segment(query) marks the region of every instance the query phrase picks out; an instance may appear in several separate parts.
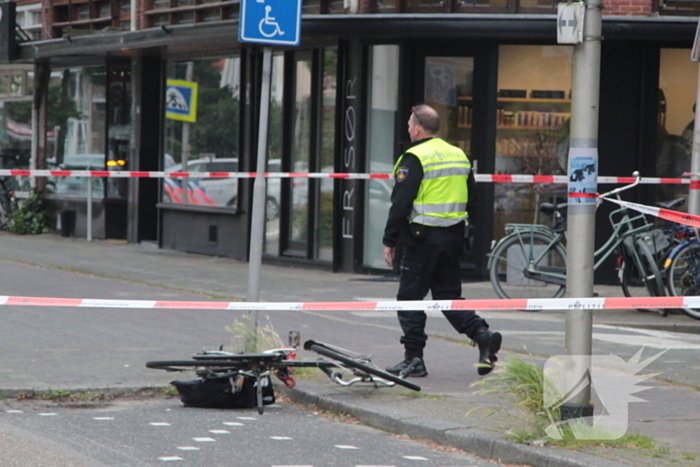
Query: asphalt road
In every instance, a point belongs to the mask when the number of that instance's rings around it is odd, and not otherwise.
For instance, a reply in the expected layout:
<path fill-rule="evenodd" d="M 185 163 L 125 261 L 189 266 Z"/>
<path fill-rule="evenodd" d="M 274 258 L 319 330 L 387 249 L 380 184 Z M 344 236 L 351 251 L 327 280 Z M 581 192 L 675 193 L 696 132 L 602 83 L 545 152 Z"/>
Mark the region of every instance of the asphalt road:
<path fill-rule="evenodd" d="M 124 400 L 102 405 L 65 406 L 39 401 L 10 402 L 0 403 L 0 464 L 6 467 L 50 467 L 159 466 L 165 463 L 183 466 L 347 466 L 424 466 L 429 467 L 452 466 L 503 466 L 454 450 L 437 450 L 428 445 L 395 436 L 357 424 L 330 419 L 311 411 L 283 403 L 268 406 L 264 415 L 258 415 L 257 410 L 229 410 L 184 408 L 177 399 L 163 400 L 131 401 Z"/>

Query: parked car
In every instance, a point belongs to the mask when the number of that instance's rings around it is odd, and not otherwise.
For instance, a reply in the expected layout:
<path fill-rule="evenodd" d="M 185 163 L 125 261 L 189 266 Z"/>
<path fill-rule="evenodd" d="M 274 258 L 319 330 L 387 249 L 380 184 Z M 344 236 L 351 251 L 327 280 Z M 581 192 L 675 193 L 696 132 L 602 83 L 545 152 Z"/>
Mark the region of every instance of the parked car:
<path fill-rule="evenodd" d="M 92 182 L 92 196 L 96 198 L 104 197 L 104 182 L 102 178 L 96 177 L 80 177 L 70 176 L 68 177 L 51 177 L 48 182 L 48 188 L 56 194 L 74 196 L 87 196 L 88 190 L 88 183 Z M 105 158 L 104 154 L 77 154 L 73 155 L 65 155 L 61 164 L 56 164 L 55 161 L 49 161 L 49 169 L 54 170 L 104 170 L 105 166 Z"/>
<path fill-rule="evenodd" d="M 215 206 L 223 206 L 230 207 L 236 205 L 238 193 L 238 178 L 187 178 L 188 204 Z M 189 161 L 184 171 L 191 173 L 204 172 L 239 172 L 238 158 L 202 158 Z M 164 178 L 164 202 L 183 203 L 183 197 L 182 178 Z M 182 163 L 169 167 L 165 172 L 183 172 Z"/>
<path fill-rule="evenodd" d="M 236 207 L 238 202 L 239 178 L 223 178 L 215 177 L 213 178 L 187 178 L 188 200 L 189 204 L 209 206 Z M 186 169 L 187 173 L 208 172 L 239 172 L 239 160 L 235 158 L 201 158 L 189 161 Z M 182 203 L 183 198 L 182 178 L 164 178 L 163 184 L 164 188 L 163 202 Z M 279 203 L 276 197 L 268 196 L 266 202 L 266 216 L 269 220 L 279 215 Z M 178 163 L 166 169 L 166 172 L 183 172 L 182 164 Z M 268 179 L 270 185 L 279 184 L 279 179 Z M 268 189 L 269 194 L 279 193 L 279 188 L 276 192 Z M 270 166 L 270 171 L 280 171 Z"/>

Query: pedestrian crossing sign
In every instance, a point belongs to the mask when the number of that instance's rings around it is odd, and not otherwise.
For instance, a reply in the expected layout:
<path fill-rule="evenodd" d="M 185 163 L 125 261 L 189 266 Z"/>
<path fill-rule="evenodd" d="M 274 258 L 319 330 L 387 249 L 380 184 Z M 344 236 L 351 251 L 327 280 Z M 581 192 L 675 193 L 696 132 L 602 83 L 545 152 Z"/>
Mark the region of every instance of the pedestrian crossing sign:
<path fill-rule="evenodd" d="M 192 82 L 179 80 L 167 80 L 166 87 L 166 118 L 189 122 L 196 122 L 197 101 L 198 87 L 197 82 Z"/>

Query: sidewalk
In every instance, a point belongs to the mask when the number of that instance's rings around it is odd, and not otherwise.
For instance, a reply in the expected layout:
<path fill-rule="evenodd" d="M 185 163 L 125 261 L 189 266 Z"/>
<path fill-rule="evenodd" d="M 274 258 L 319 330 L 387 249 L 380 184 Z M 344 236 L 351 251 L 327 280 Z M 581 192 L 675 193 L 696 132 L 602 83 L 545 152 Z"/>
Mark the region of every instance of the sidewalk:
<path fill-rule="evenodd" d="M 496 397 L 474 394 L 476 351 L 450 329 L 444 318 L 429 317 L 427 332 L 431 335 L 425 355 L 430 377 L 414 380 L 423 387 L 421 394 L 402 389 L 346 388 L 312 376 L 301 377 L 296 389 L 277 388 L 291 399 L 352 415 L 372 426 L 453 447 L 505 462 L 552 467 L 633 465 L 639 467 L 666 465 L 688 466 L 700 464 L 700 449 L 695 436 L 700 418 L 700 396 L 693 387 L 700 386 L 700 371 L 697 360 L 700 344 L 700 323 L 682 315 L 662 316 L 630 310 L 595 312 L 594 322 L 602 340 L 596 340 L 594 353 L 624 353 L 625 360 L 637 351 L 638 347 L 616 348 L 623 336 L 636 340 L 643 331 L 649 336 L 650 354 L 655 354 L 665 341 L 682 342 L 682 346 L 659 359 L 659 366 L 648 367 L 669 382 L 655 380 L 646 384 L 654 388 L 637 395 L 651 403 L 630 405 L 630 431 L 648 435 L 664 447 L 653 455 L 633 449 L 588 448 L 578 451 L 514 444 L 504 435 L 514 424 L 500 415 L 489 417 L 472 409 L 499 407 Z M 53 309 L 38 307 L 0 307 L 0 395 L 11 395 L 33 390 L 62 389 L 123 390 L 148 386 L 165 386 L 173 376 L 142 368 L 146 360 L 183 358 L 227 334 L 222 328 L 233 321 L 231 312 L 180 310 Z M 153 244 L 131 245 L 121 241 L 88 242 L 83 239 L 67 239 L 55 235 L 21 236 L 0 233 L 0 275 L 3 284 L 0 294 L 73 298 L 101 298 L 191 300 L 246 300 L 249 264 L 227 259 L 157 249 Z M 372 354 L 379 367 L 393 363 L 403 354 L 398 342 L 401 332 L 393 312 L 357 312 L 343 313 L 297 312 L 270 314 L 276 331 L 286 340 L 287 330 L 300 330 L 303 340 L 313 339 Z M 398 282 L 390 278 L 350 274 L 337 274 L 310 268 L 262 265 L 259 301 L 340 301 L 394 299 Z M 563 354 L 563 315 L 557 313 L 483 312 L 492 327 L 504 333 L 503 360 L 511 350 L 541 363 L 550 355 Z M 488 282 L 464 283 L 465 298 L 496 298 Z M 619 287 L 595 287 L 600 296 L 620 296 Z M 666 333 L 682 331 L 685 335 Z"/>

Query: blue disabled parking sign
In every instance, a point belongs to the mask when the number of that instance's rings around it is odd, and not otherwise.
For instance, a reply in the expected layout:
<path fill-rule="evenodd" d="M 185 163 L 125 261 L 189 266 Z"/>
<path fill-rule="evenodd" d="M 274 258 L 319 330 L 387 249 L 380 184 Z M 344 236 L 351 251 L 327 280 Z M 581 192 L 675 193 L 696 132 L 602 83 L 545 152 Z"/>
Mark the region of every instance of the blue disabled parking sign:
<path fill-rule="evenodd" d="M 239 37 L 240 42 L 254 42 L 258 43 L 297 46 L 300 42 L 301 4 L 303 0 L 241 0 L 240 6 Z"/>

